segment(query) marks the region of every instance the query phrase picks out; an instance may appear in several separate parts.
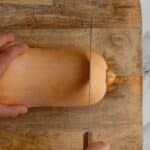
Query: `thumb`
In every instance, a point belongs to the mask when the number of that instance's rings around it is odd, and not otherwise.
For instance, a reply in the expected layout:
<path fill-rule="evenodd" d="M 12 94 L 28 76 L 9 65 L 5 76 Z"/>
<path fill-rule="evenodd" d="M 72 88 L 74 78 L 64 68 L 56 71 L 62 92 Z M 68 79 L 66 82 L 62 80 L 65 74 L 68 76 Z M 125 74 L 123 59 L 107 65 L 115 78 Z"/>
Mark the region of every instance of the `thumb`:
<path fill-rule="evenodd" d="M 0 104 L 0 118 L 15 117 L 19 115 L 19 114 L 23 114 L 27 113 L 28 109 L 26 106 L 20 105 L 8 106 L 10 105 L 4 105 Z"/>
<path fill-rule="evenodd" d="M 98 142 L 96 143 L 90 144 L 88 148 L 85 150 L 110 150 L 110 148 L 109 144 L 107 144 L 103 142 Z"/>

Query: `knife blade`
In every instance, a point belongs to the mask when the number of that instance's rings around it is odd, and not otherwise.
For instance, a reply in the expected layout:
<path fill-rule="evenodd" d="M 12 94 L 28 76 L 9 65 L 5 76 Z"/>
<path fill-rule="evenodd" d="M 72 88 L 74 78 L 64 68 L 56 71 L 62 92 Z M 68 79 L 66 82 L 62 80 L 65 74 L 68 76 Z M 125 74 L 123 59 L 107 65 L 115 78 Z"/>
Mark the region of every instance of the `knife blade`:
<path fill-rule="evenodd" d="M 89 75 L 90 73 L 89 78 L 90 76 L 89 85 L 89 90 L 88 105 L 88 131 L 85 133 L 83 139 L 84 137 L 83 142 L 84 140 L 83 149 L 84 150 L 86 150 L 88 146 L 92 141 L 92 131 L 91 124 L 92 126 L 91 121 L 91 116 L 90 118 L 91 110 L 91 82 L 92 66 L 92 61 L 91 63 L 92 59 L 92 48 L 93 32 L 93 18 L 91 15 L 90 20 L 90 27 L 89 31 L 90 29 L 89 33 L 90 31 L 89 35 L 90 33 L 89 46 L 89 54 L 90 64 L 90 68 Z"/>

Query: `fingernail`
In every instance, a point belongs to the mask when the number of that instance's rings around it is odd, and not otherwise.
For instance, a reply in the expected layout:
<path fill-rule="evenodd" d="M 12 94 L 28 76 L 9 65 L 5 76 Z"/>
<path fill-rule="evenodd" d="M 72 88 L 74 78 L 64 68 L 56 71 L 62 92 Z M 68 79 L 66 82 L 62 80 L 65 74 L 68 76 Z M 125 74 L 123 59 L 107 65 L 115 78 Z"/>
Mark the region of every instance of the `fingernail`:
<path fill-rule="evenodd" d="M 23 107 L 20 109 L 20 113 L 23 114 L 24 114 L 28 112 L 28 108 L 27 107 Z"/>
<path fill-rule="evenodd" d="M 23 43 L 24 44 L 20 44 L 20 52 L 23 53 L 26 51 L 27 51 L 28 47 L 27 45 Z"/>
<path fill-rule="evenodd" d="M 18 113 L 13 113 L 8 116 L 10 118 L 16 118 L 18 115 Z"/>
<path fill-rule="evenodd" d="M 11 115 L 7 117 L 15 118 L 19 115 L 27 113 L 28 109 L 27 107 L 23 106 L 18 106 L 20 107 L 15 110 L 17 111 L 15 111 L 10 114 Z M 19 110 L 17 110 L 17 109 L 18 109 Z"/>

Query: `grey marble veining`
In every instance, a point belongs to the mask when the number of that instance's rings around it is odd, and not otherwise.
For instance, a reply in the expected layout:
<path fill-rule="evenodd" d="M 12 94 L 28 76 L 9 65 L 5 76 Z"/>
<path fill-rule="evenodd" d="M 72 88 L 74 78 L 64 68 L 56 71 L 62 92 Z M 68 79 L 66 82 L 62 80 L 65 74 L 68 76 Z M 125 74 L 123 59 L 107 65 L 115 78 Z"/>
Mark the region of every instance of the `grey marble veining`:
<path fill-rule="evenodd" d="M 143 61 L 144 59 L 144 69 L 143 67 L 144 75 L 144 81 L 143 96 L 144 100 L 143 105 L 143 109 L 144 113 L 142 114 L 144 114 L 143 119 L 144 125 L 148 124 L 150 121 L 150 99 L 149 101 L 150 97 L 150 32 L 146 32 L 148 33 L 145 33 L 144 38 L 144 50 L 143 55 L 144 57 Z"/>
<path fill-rule="evenodd" d="M 143 134 L 144 140 L 143 146 L 145 147 L 142 149 L 146 150 L 150 150 L 150 31 L 149 31 L 145 33 L 144 38 L 143 44 L 144 48 L 144 55 L 143 53 L 144 61 L 144 69 L 143 67 L 144 75 L 144 80 L 143 97 L 143 118 L 144 130 Z"/>

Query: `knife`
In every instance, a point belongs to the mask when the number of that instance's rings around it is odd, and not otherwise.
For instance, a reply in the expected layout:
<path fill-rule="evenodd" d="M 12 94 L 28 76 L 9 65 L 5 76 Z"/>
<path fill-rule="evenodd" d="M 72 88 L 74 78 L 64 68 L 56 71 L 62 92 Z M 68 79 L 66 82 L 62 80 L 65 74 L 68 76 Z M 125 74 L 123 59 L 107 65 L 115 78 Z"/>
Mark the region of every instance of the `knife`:
<path fill-rule="evenodd" d="M 92 138 L 91 123 L 90 119 L 91 107 L 91 81 L 92 65 L 91 61 L 92 59 L 92 48 L 93 32 L 93 19 L 91 15 L 90 20 L 90 37 L 89 41 L 90 39 L 89 43 L 90 43 L 89 45 L 90 49 L 89 47 L 90 52 L 89 50 L 90 64 L 90 69 L 89 73 L 90 73 L 89 77 L 90 77 L 89 87 L 89 91 L 88 106 L 88 131 L 86 132 L 85 133 L 83 137 L 83 143 L 84 141 L 83 146 L 83 150 L 86 150 L 91 142 L 92 142 Z"/>

